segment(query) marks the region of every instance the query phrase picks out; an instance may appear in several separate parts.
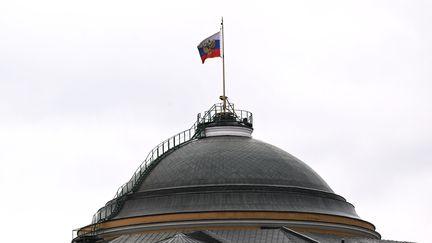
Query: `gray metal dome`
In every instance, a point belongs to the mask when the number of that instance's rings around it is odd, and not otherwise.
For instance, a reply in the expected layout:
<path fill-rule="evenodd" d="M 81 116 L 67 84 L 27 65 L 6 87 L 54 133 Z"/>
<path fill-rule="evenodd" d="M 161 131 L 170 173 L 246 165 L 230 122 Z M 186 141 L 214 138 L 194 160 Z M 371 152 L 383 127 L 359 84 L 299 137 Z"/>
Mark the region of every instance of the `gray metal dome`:
<path fill-rule="evenodd" d="M 318 190 L 332 193 L 333 192 L 323 179 L 307 165 L 298 159 L 284 151 L 274 146 L 252 138 L 236 136 L 219 136 L 199 139 L 187 144 L 179 149 L 173 152 L 161 161 L 159 163 L 141 185 L 139 191 L 156 190 L 172 188 L 198 186 L 243 185 L 250 185 L 294 187 Z"/>
<path fill-rule="evenodd" d="M 141 184 L 138 190 L 126 202 L 115 219 L 131 217 L 172 213 L 216 211 L 277 211 L 318 213 L 358 218 L 352 205 L 346 202 L 345 199 L 335 194 L 323 179 L 307 165 L 298 159 L 284 151 L 272 145 L 248 137 L 236 136 L 216 136 L 202 138 L 188 143 L 175 150 L 159 161 Z"/>

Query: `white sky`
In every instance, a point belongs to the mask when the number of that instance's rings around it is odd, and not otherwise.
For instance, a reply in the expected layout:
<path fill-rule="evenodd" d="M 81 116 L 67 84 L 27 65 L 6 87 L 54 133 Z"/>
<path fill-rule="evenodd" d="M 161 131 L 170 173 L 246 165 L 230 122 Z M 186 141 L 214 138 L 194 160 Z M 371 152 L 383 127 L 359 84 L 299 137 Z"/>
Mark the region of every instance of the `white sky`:
<path fill-rule="evenodd" d="M 225 17 L 227 94 L 236 106 L 254 112 L 255 138 L 274 144 L 306 162 L 326 180 L 336 193 L 353 203 L 362 218 L 374 224 L 385 239 L 428 242 L 432 226 L 432 164 L 432 1 L 143 1 L 4 1 L 0 1 L 0 158 L 1 216 L 2 242 L 69 242 L 72 229 L 89 224 L 93 213 L 114 195 L 117 187 L 126 182 L 150 150 L 161 141 L 191 126 L 197 114 L 211 107 L 221 93 L 221 59 L 210 59 L 202 66 L 196 47 L 201 40 L 218 31 L 221 15 Z"/>

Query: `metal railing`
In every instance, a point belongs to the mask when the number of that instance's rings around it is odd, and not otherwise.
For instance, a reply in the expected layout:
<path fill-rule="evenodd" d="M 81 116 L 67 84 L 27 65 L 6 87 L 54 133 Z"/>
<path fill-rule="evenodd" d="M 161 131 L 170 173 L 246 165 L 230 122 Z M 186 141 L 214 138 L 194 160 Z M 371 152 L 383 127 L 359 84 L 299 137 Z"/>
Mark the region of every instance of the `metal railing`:
<path fill-rule="evenodd" d="M 80 230 L 74 230 L 76 236 L 91 235 L 98 230 L 97 224 L 112 218 L 119 212 L 126 197 L 125 196 L 135 191 L 142 181 L 150 171 L 154 165 L 154 162 L 162 156 L 189 141 L 200 138 L 203 134 L 203 129 L 205 128 L 205 124 L 217 121 L 218 117 L 217 114 L 230 114 L 234 121 L 246 126 L 252 127 L 252 113 L 247 111 L 234 109 L 234 104 L 228 103 L 228 105 L 224 110 L 222 104 L 215 104 L 201 116 L 201 112 L 197 116 L 197 121 L 192 126 L 192 127 L 169 138 L 164 141 L 151 150 L 144 161 L 140 165 L 134 173 L 130 180 L 118 189 L 113 199 L 108 202 L 93 215 L 91 227 L 86 227 Z"/>
<path fill-rule="evenodd" d="M 228 103 L 225 110 L 223 108 L 223 104 L 217 104 L 213 105 L 211 109 L 206 112 L 205 116 L 201 119 L 200 124 L 210 123 L 213 122 L 221 120 L 219 119 L 224 119 L 224 116 L 216 116 L 219 114 L 228 114 L 233 117 L 235 121 L 240 123 L 244 125 L 252 127 L 253 121 L 253 117 L 251 112 L 243 110 L 234 109 L 234 104 L 228 102 Z M 200 118 L 200 114 L 198 114 L 198 121 Z"/>

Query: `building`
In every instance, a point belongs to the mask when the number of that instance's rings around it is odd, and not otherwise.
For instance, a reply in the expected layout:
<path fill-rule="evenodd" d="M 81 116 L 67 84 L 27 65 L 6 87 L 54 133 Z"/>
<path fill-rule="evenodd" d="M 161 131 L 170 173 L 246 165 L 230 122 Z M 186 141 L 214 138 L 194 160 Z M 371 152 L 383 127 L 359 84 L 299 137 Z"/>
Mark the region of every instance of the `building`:
<path fill-rule="evenodd" d="M 75 235 L 73 242 L 104 242 L 119 243 L 142 242 L 270 242 L 392 242 L 383 240 L 373 224 L 362 219 L 358 216 L 353 205 L 335 193 L 315 171 L 303 162 L 286 152 L 272 145 L 252 138 L 253 126 L 252 112 L 235 109 L 233 104 L 226 105 L 216 104 L 204 113 L 197 116 L 197 120 L 192 127 L 164 141 L 152 150 L 127 183 L 120 187 L 114 199 L 110 200 L 93 216 L 92 223 L 74 231 Z"/>

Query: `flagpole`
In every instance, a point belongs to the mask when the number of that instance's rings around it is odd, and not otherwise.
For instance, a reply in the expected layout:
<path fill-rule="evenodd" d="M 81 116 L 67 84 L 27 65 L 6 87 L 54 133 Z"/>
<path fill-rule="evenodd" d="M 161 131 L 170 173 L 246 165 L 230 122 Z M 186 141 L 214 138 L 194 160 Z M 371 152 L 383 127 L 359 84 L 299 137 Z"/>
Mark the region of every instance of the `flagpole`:
<path fill-rule="evenodd" d="M 221 19 L 221 26 L 222 44 L 222 60 L 223 78 L 223 111 L 226 112 L 226 100 L 227 98 L 225 94 L 225 54 L 224 54 L 225 52 L 224 47 L 225 49 L 224 42 L 224 35 L 223 20 L 223 16 Z"/>

